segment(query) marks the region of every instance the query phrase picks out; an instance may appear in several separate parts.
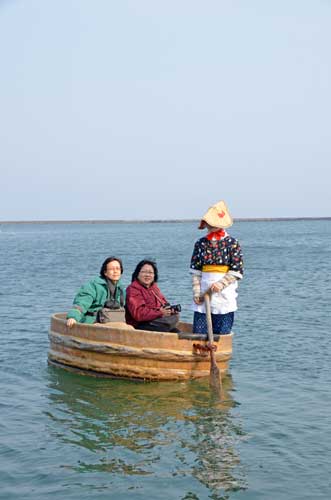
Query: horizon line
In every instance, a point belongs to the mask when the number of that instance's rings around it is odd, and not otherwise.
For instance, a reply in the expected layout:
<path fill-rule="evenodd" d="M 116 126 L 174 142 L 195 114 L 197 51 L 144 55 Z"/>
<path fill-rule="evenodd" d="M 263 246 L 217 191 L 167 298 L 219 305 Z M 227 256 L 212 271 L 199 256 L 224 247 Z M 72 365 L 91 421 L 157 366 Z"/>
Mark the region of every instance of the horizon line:
<path fill-rule="evenodd" d="M 83 219 L 59 220 L 61 219 L 53 220 L 12 220 L 0 221 L 0 225 L 3 224 L 101 224 L 105 223 L 110 224 L 120 224 L 131 223 L 135 224 L 150 223 L 177 223 L 200 222 L 199 218 L 194 218 L 192 219 Z M 263 217 L 233 218 L 233 222 L 248 222 L 271 221 L 290 221 L 321 220 L 331 220 L 331 216 L 325 216 L 321 217 L 315 216 L 317 217 Z"/>

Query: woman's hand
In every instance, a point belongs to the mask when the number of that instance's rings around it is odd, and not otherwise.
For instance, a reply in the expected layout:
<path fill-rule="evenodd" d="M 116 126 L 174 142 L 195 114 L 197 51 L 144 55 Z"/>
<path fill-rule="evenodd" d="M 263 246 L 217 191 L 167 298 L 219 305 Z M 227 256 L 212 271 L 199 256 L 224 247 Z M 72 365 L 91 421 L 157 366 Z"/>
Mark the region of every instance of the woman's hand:
<path fill-rule="evenodd" d="M 69 318 L 66 323 L 66 325 L 70 328 L 71 328 L 78 322 L 73 318 Z"/>
<path fill-rule="evenodd" d="M 169 316 L 173 313 L 172 312 L 170 308 L 168 307 L 161 307 L 160 310 L 162 314 L 162 317 Z"/>

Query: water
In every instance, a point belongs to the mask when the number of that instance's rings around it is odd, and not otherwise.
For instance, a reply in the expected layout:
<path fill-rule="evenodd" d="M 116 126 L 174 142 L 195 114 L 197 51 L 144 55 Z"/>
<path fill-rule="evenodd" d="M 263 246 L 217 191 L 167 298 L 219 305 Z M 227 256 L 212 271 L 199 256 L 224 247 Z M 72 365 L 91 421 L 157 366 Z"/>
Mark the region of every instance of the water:
<path fill-rule="evenodd" d="M 224 382 L 227 400 L 221 403 L 214 399 L 206 381 L 179 383 L 140 383 L 84 377 L 47 365 L 48 331 L 50 313 L 68 310 L 77 287 L 97 273 L 105 257 L 112 254 L 123 256 L 125 269 L 124 282 L 128 284 L 135 265 L 143 257 L 157 258 L 161 288 L 170 301 L 182 303 L 184 319 L 191 320 L 190 304 L 191 294 L 188 267 L 194 240 L 200 235 L 194 224 L 80 224 L 0 225 L 0 309 L 1 321 L 0 352 L 0 407 L 1 411 L 0 498 L 9 499 L 156 499 L 179 500 L 214 499 L 277 500 L 328 499 L 331 491 L 330 466 L 331 453 L 330 422 L 331 387 L 330 362 L 330 301 L 331 221 L 237 222 L 230 232 L 240 240 L 244 251 L 246 273 L 240 288 L 239 309 L 235 319 L 235 335 L 230 373 Z"/>

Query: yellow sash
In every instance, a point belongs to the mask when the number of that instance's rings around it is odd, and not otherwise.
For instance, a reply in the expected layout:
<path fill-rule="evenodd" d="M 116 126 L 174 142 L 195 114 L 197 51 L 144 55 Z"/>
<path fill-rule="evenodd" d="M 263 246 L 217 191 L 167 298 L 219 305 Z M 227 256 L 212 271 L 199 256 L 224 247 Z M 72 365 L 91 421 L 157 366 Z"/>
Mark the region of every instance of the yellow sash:
<path fill-rule="evenodd" d="M 228 272 L 229 268 L 229 266 L 225 265 L 203 265 L 202 268 L 202 272 L 215 272 L 224 273 Z"/>

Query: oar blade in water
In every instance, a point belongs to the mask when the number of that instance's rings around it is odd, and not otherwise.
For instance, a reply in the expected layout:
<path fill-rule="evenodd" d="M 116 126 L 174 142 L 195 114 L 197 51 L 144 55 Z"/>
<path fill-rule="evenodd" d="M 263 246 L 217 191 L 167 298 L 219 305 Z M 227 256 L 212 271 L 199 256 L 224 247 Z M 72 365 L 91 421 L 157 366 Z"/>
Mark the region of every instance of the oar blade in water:
<path fill-rule="evenodd" d="M 214 353 L 212 353 L 211 365 L 210 372 L 210 376 L 209 381 L 210 379 L 210 385 L 213 390 L 222 397 L 222 383 L 220 371 L 217 365 L 214 357 Z"/>

